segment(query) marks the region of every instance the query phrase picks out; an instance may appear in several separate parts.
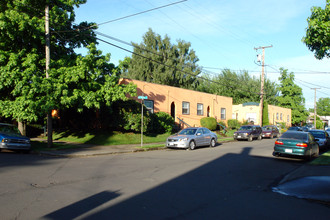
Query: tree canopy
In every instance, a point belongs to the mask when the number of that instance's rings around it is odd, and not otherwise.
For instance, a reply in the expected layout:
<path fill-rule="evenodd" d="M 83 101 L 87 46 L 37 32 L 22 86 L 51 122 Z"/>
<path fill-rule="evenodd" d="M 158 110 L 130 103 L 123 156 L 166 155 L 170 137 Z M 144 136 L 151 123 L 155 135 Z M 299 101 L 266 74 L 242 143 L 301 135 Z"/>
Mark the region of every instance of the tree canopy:
<path fill-rule="evenodd" d="M 139 44 L 133 43 L 134 51 L 126 72 L 125 76 L 135 79 L 140 80 L 177 87 L 194 89 L 197 85 L 198 82 L 197 77 L 201 72 L 200 66 L 199 68 L 197 64 L 199 60 L 195 53 L 195 51 L 190 48 L 191 44 L 182 40 L 177 40 L 177 44 L 172 44 L 169 37 L 167 35 L 163 38 L 158 34 L 149 29 L 143 37 L 143 42 Z"/>
<path fill-rule="evenodd" d="M 279 78 L 280 83 L 279 90 L 281 93 L 281 95 L 277 97 L 277 101 L 279 106 L 291 109 L 291 119 L 292 117 L 291 123 L 293 124 L 297 124 L 301 122 L 306 120 L 308 113 L 305 109 L 305 100 L 302 93 L 302 89 L 297 85 L 294 82 L 294 75 L 293 73 L 289 73 L 286 69 L 281 68 L 280 70 L 281 74 Z"/>
<path fill-rule="evenodd" d="M 224 69 L 219 75 L 213 76 L 205 75 L 206 80 L 201 81 L 199 87 L 198 85 L 198 90 L 204 92 L 225 96 L 233 98 L 233 104 L 241 104 L 247 102 L 260 102 L 260 79 L 254 76 L 250 76 L 247 71 L 243 71 L 239 73 L 234 72 L 228 69 Z M 265 82 L 265 100 L 271 104 L 275 104 L 275 97 L 278 91 L 276 83 L 266 79 Z"/>
<path fill-rule="evenodd" d="M 74 24 L 75 17 L 74 8 L 86 2 L 86 0 L 8 0 L 0 2 L 0 115 L 20 121 L 34 121 L 41 117 L 54 108 L 69 107 L 77 107 L 76 110 L 81 110 L 83 106 L 90 108 L 98 108 L 102 103 L 110 105 L 111 101 L 121 98 L 125 98 L 125 92 L 135 92 L 133 85 L 125 86 L 117 86 L 118 78 L 114 65 L 109 63 L 110 54 L 103 56 L 96 48 L 96 39 L 93 31 L 96 27 L 94 23 L 83 22 L 79 24 Z M 51 33 L 50 37 L 51 65 L 50 78 L 45 78 L 45 7 L 47 2 L 49 6 L 49 20 Z M 89 54 L 84 57 L 75 53 L 74 48 L 89 47 Z"/>
<path fill-rule="evenodd" d="M 312 15 L 307 19 L 308 25 L 306 32 L 306 36 L 302 40 L 306 45 L 314 54 L 317 59 L 322 59 L 325 57 L 330 58 L 330 0 L 327 0 L 325 8 L 323 9 L 320 7 L 314 7 L 311 9 Z"/>
<path fill-rule="evenodd" d="M 330 116 L 330 98 L 321 98 L 317 101 L 316 106 L 316 110 L 318 115 L 323 116 Z"/>

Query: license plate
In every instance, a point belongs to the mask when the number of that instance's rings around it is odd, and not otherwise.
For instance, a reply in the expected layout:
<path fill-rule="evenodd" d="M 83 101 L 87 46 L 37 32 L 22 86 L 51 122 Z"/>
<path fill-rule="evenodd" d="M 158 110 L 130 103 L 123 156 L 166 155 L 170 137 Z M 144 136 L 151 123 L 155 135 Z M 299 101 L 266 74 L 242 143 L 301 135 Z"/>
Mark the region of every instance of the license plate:
<path fill-rule="evenodd" d="M 288 153 L 292 153 L 292 149 L 285 149 L 285 152 Z"/>
<path fill-rule="evenodd" d="M 237 136 L 237 138 L 241 138 L 241 136 Z"/>

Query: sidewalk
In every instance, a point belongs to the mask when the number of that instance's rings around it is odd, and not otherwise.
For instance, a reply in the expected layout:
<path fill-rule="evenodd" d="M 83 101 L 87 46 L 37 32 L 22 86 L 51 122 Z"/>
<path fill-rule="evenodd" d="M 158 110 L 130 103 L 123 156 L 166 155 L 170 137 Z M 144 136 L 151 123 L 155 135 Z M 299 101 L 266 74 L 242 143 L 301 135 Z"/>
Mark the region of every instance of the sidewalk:
<path fill-rule="evenodd" d="M 158 150 L 165 149 L 165 143 L 161 143 L 143 144 L 144 147 L 150 145 L 158 145 L 163 144 L 164 147 L 152 148 L 151 149 L 145 148 L 141 148 L 141 144 L 122 145 L 118 145 L 104 146 L 100 145 L 84 144 L 70 143 L 70 145 L 74 145 L 78 147 L 76 148 L 71 149 L 55 150 L 47 150 L 39 151 L 39 154 L 44 155 L 62 157 L 86 157 L 103 155 L 127 153 L 140 152 L 151 150 Z M 59 143 L 65 143 L 63 142 L 56 142 Z"/>

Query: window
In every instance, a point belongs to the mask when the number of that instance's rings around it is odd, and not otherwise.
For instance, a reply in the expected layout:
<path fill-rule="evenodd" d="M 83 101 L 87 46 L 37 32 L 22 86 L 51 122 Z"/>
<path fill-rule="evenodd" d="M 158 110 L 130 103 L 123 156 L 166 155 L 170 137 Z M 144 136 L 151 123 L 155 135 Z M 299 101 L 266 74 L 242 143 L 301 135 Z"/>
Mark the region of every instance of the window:
<path fill-rule="evenodd" d="M 197 115 L 203 115 L 203 104 L 199 104 L 198 102 L 197 107 Z"/>
<path fill-rule="evenodd" d="M 226 109 L 225 108 L 221 108 L 221 120 L 225 120 L 226 118 Z"/>
<path fill-rule="evenodd" d="M 276 120 L 279 120 L 279 113 L 276 113 Z"/>
<path fill-rule="evenodd" d="M 185 115 L 190 114 L 190 103 L 188 102 L 182 102 L 182 114 L 187 114 Z"/>
<path fill-rule="evenodd" d="M 283 120 L 282 115 L 282 113 L 280 113 L 280 120 Z"/>
<path fill-rule="evenodd" d="M 152 100 L 144 100 L 144 104 L 148 110 L 149 112 L 154 113 L 154 101 Z"/>
<path fill-rule="evenodd" d="M 287 115 L 287 121 L 289 124 L 289 119 L 290 119 L 289 115 Z"/>

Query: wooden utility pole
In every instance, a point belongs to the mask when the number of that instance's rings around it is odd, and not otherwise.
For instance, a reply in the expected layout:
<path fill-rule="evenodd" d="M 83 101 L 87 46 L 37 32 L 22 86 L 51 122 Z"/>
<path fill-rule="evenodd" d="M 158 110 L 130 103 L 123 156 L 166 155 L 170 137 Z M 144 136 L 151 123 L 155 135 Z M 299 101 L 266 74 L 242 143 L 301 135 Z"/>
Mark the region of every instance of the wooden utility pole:
<path fill-rule="evenodd" d="M 270 46 L 266 46 L 255 48 L 254 48 L 256 51 L 260 49 L 262 49 L 262 69 L 261 82 L 260 99 L 260 116 L 259 123 L 260 121 L 260 126 L 262 126 L 263 113 L 263 109 L 264 93 L 264 71 L 265 61 L 264 63 L 265 59 L 265 48 L 271 48 L 272 46 L 271 44 Z"/>
<path fill-rule="evenodd" d="M 314 103 L 314 129 L 316 129 L 316 90 L 321 88 L 310 88 L 315 90 Z"/>
<path fill-rule="evenodd" d="M 50 59 L 50 40 L 49 21 L 49 5 L 46 5 L 45 10 L 45 30 L 46 44 L 45 48 L 46 62 L 46 78 L 49 78 Z M 52 147 L 52 118 L 50 110 L 47 114 L 47 139 L 48 147 Z"/>

